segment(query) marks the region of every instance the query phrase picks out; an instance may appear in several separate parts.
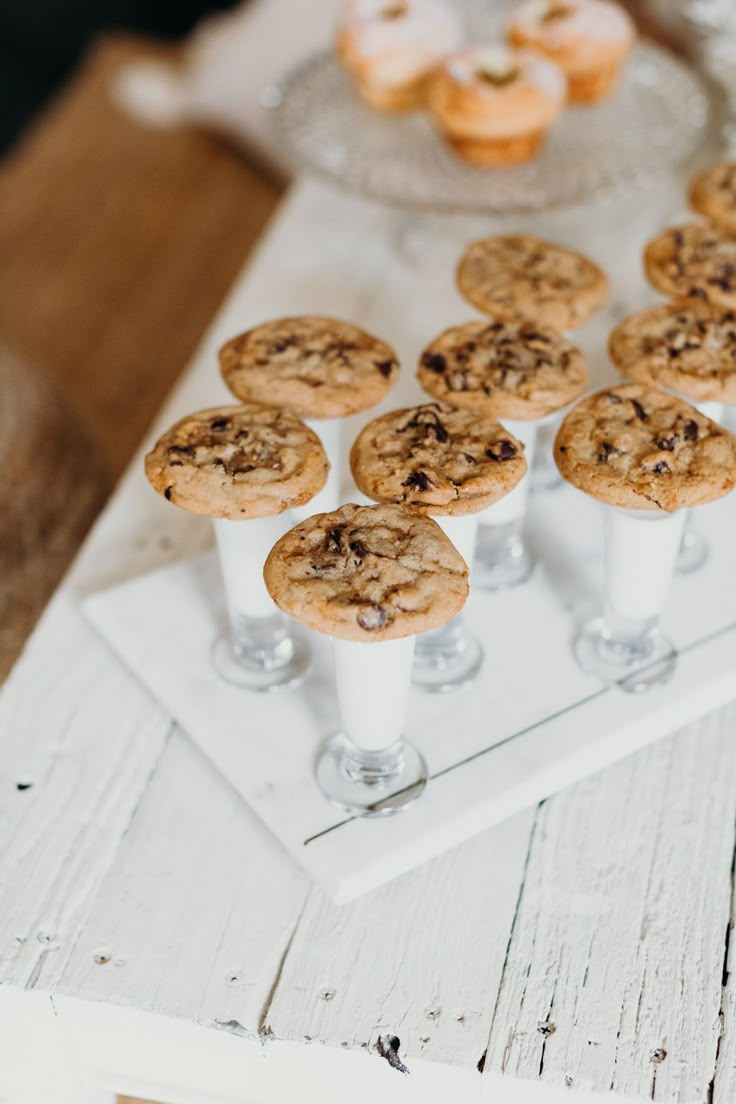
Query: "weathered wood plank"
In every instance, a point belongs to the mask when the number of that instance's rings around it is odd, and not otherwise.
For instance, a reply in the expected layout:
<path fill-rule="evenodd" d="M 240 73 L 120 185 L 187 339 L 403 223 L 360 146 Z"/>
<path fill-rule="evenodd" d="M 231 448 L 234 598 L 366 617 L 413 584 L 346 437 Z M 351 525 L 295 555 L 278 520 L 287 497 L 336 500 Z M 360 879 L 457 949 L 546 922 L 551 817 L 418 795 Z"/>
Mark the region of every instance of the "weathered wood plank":
<path fill-rule="evenodd" d="M 255 1036 L 283 954 L 297 922 L 308 888 L 307 879 L 210 765 L 177 730 L 173 736 L 122 843 L 113 868 L 101 886 L 74 951 L 56 990 L 58 994 L 124 1005 Z"/>
<path fill-rule="evenodd" d="M 58 595 L 45 618 L 45 630 L 34 648 L 25 654 L 0 702 L 0 784 L 4 793 L 0 835 L 0 864 L 3 907 L 0 911 L 0 982 L 26 987 L 53 987 L 71 951 L 97 883 L 112 862 L 121 837 L 165 745 L 171 721 L 101 645 L 67 593 Z"/>
<path fill-rule="evenodd" d="M 713 1072 L 718 1036 L 725 931 L 729 913 L 730 873 L 734 844 L 736 746 L 729 732 L 735 713 L 731 708 L 548 801 L 543 808 L 531 850 L 525 885 L 490 1038 L 486 1069 L 547 1084 L 665 1101 L 704 1102 Z"/>
<path fill-rule="evenodd" d="M 414 1057 L 474 1068 L 484 1052 L 523 877 L 535 812 L 531 810 L 343 908 L 333 905 L 318 888 L 313 889 L 284 966 L 266 1024 L 277 1038 L 314 1041 L 342 1047 L 375 1047 L 380 1039 L 399 1038 L 401 1058 L 410 1069 Z"/>

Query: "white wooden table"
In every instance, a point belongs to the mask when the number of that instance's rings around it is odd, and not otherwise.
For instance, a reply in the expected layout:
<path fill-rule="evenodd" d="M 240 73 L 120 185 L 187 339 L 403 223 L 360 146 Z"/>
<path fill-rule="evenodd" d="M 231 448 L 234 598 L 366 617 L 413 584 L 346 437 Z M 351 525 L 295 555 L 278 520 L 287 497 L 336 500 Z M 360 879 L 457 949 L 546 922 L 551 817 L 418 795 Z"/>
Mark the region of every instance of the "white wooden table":
<path fill-rule="evenodd" d="M 399 1101 L 647 1100 L 729 1104 L 736 1100 L 736 983 L 729 963 L 736 808 L 734 710 L 721 711 L 341 910 L 315 890 L 218 774 L 88 627 L 78 607 L 79 595 L 198 550 L 210 541 L 208 525 L 168 506 L 147 489 L 138 457 L 27 647 L 0 699 L 0 1097 L 10 1104 L 91 1104 L 118 1090 L 178 1104 Z M 403 261 L 391 243 L 406 226 L 401 217 L 302 182 L 292 192 L 248 272 L 236 287 L 160 422 L 224 397 L 213 354 L 222 339 L 255 320 L 294 310 L 327 311 L 363 322 L 396 343 L 408 367 L 423 341 L 445 324 L 468 316 L 453 290 L 447 243 Z M 634 270 L 639 244 L 619 234 L 614 280 L 624 280 L 627 303 L 641 291 Z M 586 347 L 600 364 L 602 336 L 592 334 Z"/>

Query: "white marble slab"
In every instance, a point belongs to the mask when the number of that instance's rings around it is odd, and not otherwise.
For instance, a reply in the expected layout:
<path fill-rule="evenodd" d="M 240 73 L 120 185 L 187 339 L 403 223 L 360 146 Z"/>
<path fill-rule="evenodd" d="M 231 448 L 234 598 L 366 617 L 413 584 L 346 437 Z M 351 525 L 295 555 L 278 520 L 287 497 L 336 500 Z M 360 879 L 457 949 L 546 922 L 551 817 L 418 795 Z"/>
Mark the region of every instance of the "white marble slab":
<path fill-rule="evenodd" d="M 209 663 L 209 649 L 225 615 L 215 555 L 165 567 L 92 596 L 85 604 L 87 614 L 132 671 L 179 722 L 305 870 L 339 903 L 356 897 L 733 698 L 736 663 L 736 549 L 731 538 L 735 505 L 728 499 L 698 511 L 699 525 L 711 543 L 712 555 L 704 571 L 676 579 L 665 626 L 682 653 L 674 681 L 641 697 L 604 687 L 578 670 L 569 648 L 576 621 L 596 608 L 601 556 L 601 519 L 596 502 L 565 486 L 533 496 L 529 530 L 541 562 L 529 585 L 499 594 L 473 593 L 467 608 L 467 622 L 486 648 L 486 666 L 474 688 L 438 698 L 413 692 L 408 734 L 427 758 L 432 781 L 420 802 L 400 816 L 380 821 L 348 818 L 321 796 L 313 777 L 315 758 L 324 739 L 339 723 L 328 640 L 312 634 L 316 662 L 308 681 L 299 691 L 263 696 L 221 683 Z"/>

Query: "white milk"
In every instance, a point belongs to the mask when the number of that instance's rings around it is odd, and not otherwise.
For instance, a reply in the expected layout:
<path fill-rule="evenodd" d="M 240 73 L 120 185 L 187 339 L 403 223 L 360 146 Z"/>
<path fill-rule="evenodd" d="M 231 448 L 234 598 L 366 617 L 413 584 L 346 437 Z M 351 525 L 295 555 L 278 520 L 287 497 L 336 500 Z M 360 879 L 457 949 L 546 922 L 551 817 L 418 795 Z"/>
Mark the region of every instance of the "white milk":
<path fill-rule="evenodd" d="M 334 664 L 343 732 L 357 746 L 368 751 L 380 751 L 396 743 L 403 735 L 406 719 L 415 640 L 414 635 L 401 639 L 368 643 L 333 639 Z"/>
<path fill-rule="evenodd" d="M 503 525 L 522 518 L 526 512 L 530 488 L 530 477 L 534 459 L 538 422 L 512 420 L 503 418 L 502 423 L 509 432 L 524 444 L 527 472 L 517 486 L 508 494 L 482 512 L 482 524 L 487 525 Z"/>
<path fill-rule="evenodd" d="M 335 511 L 341 504 L 341 433 L 342 419 L 332 418 L 328 419 L 303 419 L 306 425 L 314 431 L 321 441 L 330 465 L 327 480 L 322 490 L 308 502 L 292 511 L 294 524 L 316 514 Z"/>
<path fill-rule="evenodd" d="M 613 612 L 624 618 L 643 621 L 657 617 L 664 609 L 681 540 L 686 511 L 682 510 L 672 514 L 640 510 L 630 510 L 608 507 L 606 511 L 605 583 L 607 600 Z"/>
<path fill-rule="evenodd" d="M 275 543 L 295 522 L 289 511 L 270 517 L 241 520 L 213 519 L 213 523 L 229 611 L 252 619 L 271 616 L 277 611 L 263 581 L 263 567 L 268 554 Z"/>
<path fill-rule="evenodd" d="M 433 518 L 442 529 L 470 568 L 473 562 L 480 514 L 476 513 L 462 516 L 437 516 Z"/>

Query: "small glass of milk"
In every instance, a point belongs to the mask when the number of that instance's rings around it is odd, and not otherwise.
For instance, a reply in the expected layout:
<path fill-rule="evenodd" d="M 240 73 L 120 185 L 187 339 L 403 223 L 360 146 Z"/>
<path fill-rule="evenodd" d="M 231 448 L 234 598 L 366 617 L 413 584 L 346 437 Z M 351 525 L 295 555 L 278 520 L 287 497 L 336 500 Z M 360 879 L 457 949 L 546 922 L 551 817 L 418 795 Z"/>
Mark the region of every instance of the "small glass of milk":
<path fill-rule="evenodd" d="M 440 628 L 430 630 L 417 636 L 412 680 L 415 685 L 428 692 L 442 693 L 458 689 L 475 681 L 482 666 L 484 655 L 480 642 L 466 630 L 462 611 Z M 484 512 L 457 516 L 433 516 L 470 568 L 473 564 L 480 517 L 485 516 Z"/>
<path fill-rule="evenodd" d="M 323 793 L 333 802 L 351 814 L 366 816 L 388 815 L 403 809 L 422 793 L 428 777 L 426 764 L 417 749 L 404 738 L 416 636 L 366 643 L 333 638 L 333 655 L 342 731 L 329 741 L 317 764 L 317 778 Z"/>
<path fill-rule="evenodd" d="M 526 447 L 524 452 L 528 472 L 511 492 L 482 512 L 473 567 L 473 584 L 480 589 L 494 590 L 511 587 L 525 582 L 533 572 L 534 563 L 524 537 L 524 525 L 528 503 L 539 421 L 501 418 L 502 424 Z"/>
<path fill-rule="evenodd" d="M 294 523 L 290 510 L 276 515 L 242 520 L 212 519 L 227 603 L 229 626 L 216 640 L 212 653 L 213 664 L 219 675 L 228 682 L 251 690 L 273 690 L 296 685 L 304 678 L 310 664 L 310 651 L 302 638 L 293 634 L 291 620 L 276 607 L 266 589 L 263 579 L 264 562 L 272 546 Z"/>
<path fill-rule="evenodd" d="M 677 651 L 659 628 L 660 615 L 664 610 L 678 555 L 687 511 L 681 510 L 671 514 L 660 511 L 626 509 L 605 505 L 605 574 L 603 615 L 587 623 L 582 629 L 575 643 L 575 654 L 582 669 L 608 683 L 630 692 L 644 691 L 671 678 L 677 662 Z"/>

